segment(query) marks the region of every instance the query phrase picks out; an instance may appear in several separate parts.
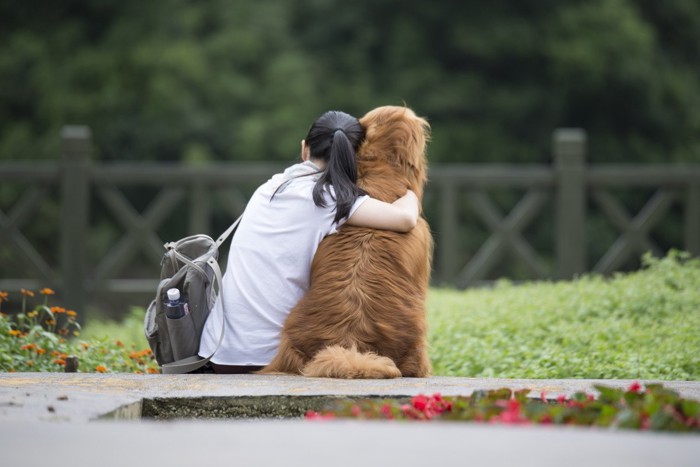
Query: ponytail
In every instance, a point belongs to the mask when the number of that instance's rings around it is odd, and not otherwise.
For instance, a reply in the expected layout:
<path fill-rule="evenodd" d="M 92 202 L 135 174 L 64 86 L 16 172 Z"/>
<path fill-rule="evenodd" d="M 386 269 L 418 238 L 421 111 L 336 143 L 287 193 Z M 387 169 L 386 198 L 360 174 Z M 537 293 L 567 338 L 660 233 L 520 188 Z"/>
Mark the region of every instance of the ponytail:
<path fill-rule="evenodd" d="M 315 204 L 320 207 L 325 207 L 324 190 L 329 192 L 334 198 L 336 202 L 336 208 L 335 223 L 347 217 L 357 197 L 366 193 L 356 185 L 357 177 L 356 152 L 364 137 L 364 132 L 358 120 L 347 113 L 336 111 L 329 111 L 322 115 L 312 126 L 307 136 L 306 141 L 309 147 L 311 158 L 324 160 L 326 167 L 313 189 L 313 199 Z M 333 192 L 330 191 L 329 185 L 333 186 Z"/>
<path fill-rule="evenodd" d="M 356 184 L 357 178 L 356 153 L 343 129 L 336 129 L 333 134 L 326 169 L 315 185 L 313 191 L 313 201 L 318 206 L 326 206 L 323 197 L 323 191 L 328 189 L 328 185 L 332 185 L 336 202 L 336 214 L 333 222 L 337 222 L 348 216 L 353 205 L 358 196 L 365 194 Z"/>

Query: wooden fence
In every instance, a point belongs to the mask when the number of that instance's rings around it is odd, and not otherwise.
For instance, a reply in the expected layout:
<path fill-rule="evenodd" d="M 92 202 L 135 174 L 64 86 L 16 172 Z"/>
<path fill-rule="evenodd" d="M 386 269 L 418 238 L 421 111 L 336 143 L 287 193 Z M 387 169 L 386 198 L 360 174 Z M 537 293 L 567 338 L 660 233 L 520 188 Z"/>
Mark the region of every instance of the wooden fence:
<path fill-rule="evenodd" d="M 676 212 L 682 235 L 672 246 L 700 256 L 700 165 L 586 165 L 586 133 L 579 129 L 557 129 L 552 136 L 553 165 L 503 165 L 433 164 L 424 205 L 436 239 L 434 283 L 465 287 L 493 278 L 504 264 L 519 263 L 528 279 L 567 279 L 588 271 L 612 273 L 649 250 L 658 255 L 665 253 L 652 236 L 652 229 L 668 218 L 670 209 Z M 62 159 L 55 163 L 0 162 L 0 185 L 14 185 L 21 194 L 8 205 L 0 204 L 0 290 L 47 287 L 59 290 L 62 304 L 80 311 L 104 294 L 153 294 L 164 240 L 172 240 L 190 233 L 216 233 L 242 212 L 253 188 L 284 167 L 279 164 L 244 164 L 234 163 L 192 166 L 153 163 L 106 165 L 91 162 L 91 139 L 88 127 L 70 126 L 62 129 Z M 594 211 L 617 230 L 615 238 L 592 263 L 588 257 L 590 218 Z M 97 218 L 115 220 L 125 232 L 94 258 L 86 252 L 96 235 Z M 638 212 L 631 212 L 615 193 L 617 189 L 641 188 L 651 194 Z M 551 246 L 537 249 L 527 237 L 526 231 L 539 222 L 550 230 Z M 460 247 L 465 221 L 486 230 L 476 247 Z M 494 190 L 508 190 L 525 193 L 509 208 L 498 204 Z M 127 192 L 136 189 L 151 189 L 150 205 L 137 207 Z M 42 205 L 61 206 L 54 225 L 39 215 Z M 133 263 L 138 260 L 149 264 L 144 273 L 131 276 Z M 12 277 L 15 265 L 20 263 L 25 277 Z M 167 239 L 158 235 L 170 222 Z M 25 234 L 28 229 L 39 233 Z"/>

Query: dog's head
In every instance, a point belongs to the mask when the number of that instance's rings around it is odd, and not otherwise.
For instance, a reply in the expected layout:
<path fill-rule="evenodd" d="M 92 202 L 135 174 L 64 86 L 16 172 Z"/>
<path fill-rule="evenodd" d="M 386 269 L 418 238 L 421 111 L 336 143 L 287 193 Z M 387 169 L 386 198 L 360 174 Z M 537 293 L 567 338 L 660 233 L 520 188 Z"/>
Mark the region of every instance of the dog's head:
<path fill-rule="evenodd" d="M 404 194 L 406 189 L 412 189 L 421 200 L 427 177 L 427 168 L 425 151 L 427 142 L 429 138 L 430 126 L 426 120 L 417 116 L 410 108 L 395 106 L 384 106 L 373 109 L 360 119 L 360 123 L 365 131 L 365 138 L 358 152 L 358 174 L 360 179 L 367 177 L 371 178 L 373 174 L 383 172 L 385 181 L 387 175 L 396 178 L 395 182 L 399 189 L 399 195 Z"/>

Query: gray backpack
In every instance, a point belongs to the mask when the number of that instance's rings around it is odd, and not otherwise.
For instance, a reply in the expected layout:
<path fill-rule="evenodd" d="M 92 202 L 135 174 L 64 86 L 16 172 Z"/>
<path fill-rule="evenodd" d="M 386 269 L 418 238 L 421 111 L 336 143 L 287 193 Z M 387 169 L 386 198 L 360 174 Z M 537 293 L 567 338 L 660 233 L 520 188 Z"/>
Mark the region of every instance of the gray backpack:
<path fill-rule="evenodd" d="M 213 353 L 203 358 L 198 355 L 201 336 L 204 325 L 216 299 L 216 290 L 222 296 L 222 276 L 218 261 L 218 249 L 236 229 L 241 220 L 241 216 L 215 241 L 207 235 L 196 235 L 184 238 L 176 242 L 169 242 L 164 245 L 166 250 L 161 263 L 161 275 L 156 297 L 148 307 L 144 322 L 144 333 L 163 374 L 180 374 L 192 372 L 204 366 L 219 348 L 223 339 L 225 326 L 223 318 L 219 340 Z M 171 319 L 166 316 L 166 291 L 176 287 L 188 305 L 188 313 L 177 319 Z"/>

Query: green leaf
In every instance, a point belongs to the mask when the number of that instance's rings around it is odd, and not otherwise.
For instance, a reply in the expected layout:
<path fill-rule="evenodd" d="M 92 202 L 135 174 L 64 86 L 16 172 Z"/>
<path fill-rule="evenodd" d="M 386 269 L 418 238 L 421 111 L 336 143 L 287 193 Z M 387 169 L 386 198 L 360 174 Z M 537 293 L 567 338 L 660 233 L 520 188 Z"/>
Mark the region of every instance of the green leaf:
<path fill-rule="evenodd" d="M 599 398 L 602 402 L 609 403 L 618 403 L 623 397 L 624 392 L 620 389 L 599 385 L 594 385 L 594 387 L 599 393 Z"/>
<path fill-rule="evenodd" d="M 681 412 L 688 418 L 694 418 L 700 416 L 700 402 L 689 400 L 682 400 L 680 404 L 681 408 Z"/>

